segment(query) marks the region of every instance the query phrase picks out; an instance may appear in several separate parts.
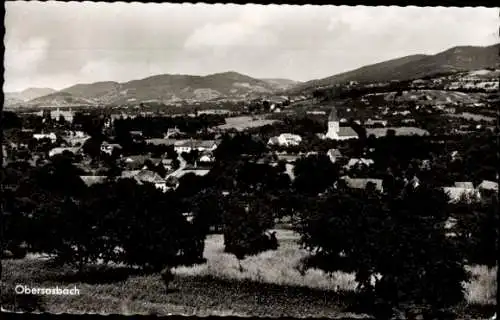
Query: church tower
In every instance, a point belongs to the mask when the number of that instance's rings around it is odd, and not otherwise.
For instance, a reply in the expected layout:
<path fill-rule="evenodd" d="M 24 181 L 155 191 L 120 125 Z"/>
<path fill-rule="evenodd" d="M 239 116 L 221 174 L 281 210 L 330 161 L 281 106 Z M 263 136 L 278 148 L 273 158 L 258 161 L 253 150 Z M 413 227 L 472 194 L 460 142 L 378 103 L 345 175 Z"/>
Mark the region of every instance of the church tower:
<path fill-rule="evenodd" d="M 338 135 L 340 128 L 340 122 L 338 116 L 337 111 L 335 107 L 333 107 L 331 112 L 328 118 L 328 130 L 326 134 L 326 137 L 332 139 L 336 139 L 339 137 Z"/>

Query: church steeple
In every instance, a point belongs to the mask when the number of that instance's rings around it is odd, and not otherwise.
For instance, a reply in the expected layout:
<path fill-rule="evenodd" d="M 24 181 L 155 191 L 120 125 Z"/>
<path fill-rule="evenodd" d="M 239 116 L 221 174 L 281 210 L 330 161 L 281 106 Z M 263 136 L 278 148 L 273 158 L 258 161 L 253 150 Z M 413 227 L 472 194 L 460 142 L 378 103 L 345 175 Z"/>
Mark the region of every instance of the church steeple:
<path fill-rule="evenodd" d="M 337 109 L 334 107 L 332 107 L 332 109 L 330 113 L 328 118 L 328 122 L 333 122 L 331 121 L 338 122 L 339 122 L 338 114 L 337 113 Z"/>

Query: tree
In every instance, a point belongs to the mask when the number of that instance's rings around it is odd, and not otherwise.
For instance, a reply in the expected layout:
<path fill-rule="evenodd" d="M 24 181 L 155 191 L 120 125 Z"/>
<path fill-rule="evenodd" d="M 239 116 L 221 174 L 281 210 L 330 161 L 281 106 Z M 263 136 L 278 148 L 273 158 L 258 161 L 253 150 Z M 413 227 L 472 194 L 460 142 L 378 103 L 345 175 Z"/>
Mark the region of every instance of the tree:
<path fill-rule="evenodd" d="M 460 245 L 466 253 L 468 263 L 486 265 L 492 268 L 497 263 L 495 255 L 491 253 L 496 252 L 496 242 L 498 230 L 495 227 L 499 218 L 498 209 L 498 200 L 496 196 L 490 199 L 484 199 L 480 202 L 465 201 L 464 199 L 453 206 L 454 213 L 457 218 L 457 224 L 451 231 L 456 233 Z"/>
<path fill-rule="evenodd" d="M 307 207 L 301 214 L 301 219 L 297 226 L 303 245 L 313 253 L 312 258 L 306 262 L 306 266 L 315 266 L 329 272 L 340 270 L 354 271 L 361 290 L 374 303 L 378 300 L 388 307 L 397 307 L 404 303 L 428 304 L 435 308 L 441 308 L 456 304 L 463 299 L 462 282 L 467 280 L 467 274 L 464 269 L 463 257 L 459 249 L 445 234 L 443 226 L 447 216 L 447 196 L 441 191 L 425 186 L 421 186 L 417 188 L 407 187 L 401 192 L 389 195 L 380 195 L 372 188 L 362 191 L 351 190 L 340 185 L 338 189 L 333 189 L 320 201 L 310 200 Z M 374 285 L 370 281 L 373 274 L 382 275 Z"/>
<path fill-rule="evenodd" d="M 312 155 L 305 158 L 299 159 L 296 162 L 294 170 L 295 178 L 293 185 L 294 188 L 297 192 L 307 194 L 312 194 L 316 195 L 324 191 L 335 183 L 339 175 L 339 169 L 337 165 L 332 163 L 327 155 Z"/>
<path fill-rule="evenodd" d="M 100 149 L 102 142 L 103 141 L 98 138 L 91 137 L 85 141 L 82 147 L 83 152 L 87 154 L 93 159 L 99 159 L 101 154 L 101 149 Z"/>
<path fill-rule="evenodd" d="M 223 217 L 223 228 L 225 252 L 234 254 L 239 261 L 240 271 L 243 272 L 243 268 L 240 261 L 248 255 L 254 255 L 266 250 L 272 249 L 273 250 L 277 249 L 278 245 L 277 239 L 267 235 L 264 233 L 272 227 L 274 222 L 272 216 L 271 210 L 263 201 L 259 201 L 257 196 L 252 197 L 248 195 L 243 196 L 231 194 L 227 200 Z"/>

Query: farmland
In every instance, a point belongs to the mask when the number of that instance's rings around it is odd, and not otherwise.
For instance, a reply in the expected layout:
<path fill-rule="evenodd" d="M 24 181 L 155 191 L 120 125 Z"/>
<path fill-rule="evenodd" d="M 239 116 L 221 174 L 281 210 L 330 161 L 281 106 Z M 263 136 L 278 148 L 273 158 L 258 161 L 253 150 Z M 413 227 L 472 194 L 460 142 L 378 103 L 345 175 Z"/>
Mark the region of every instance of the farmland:
<path fill-rule="evenodd" d="M 219 129 L 225 130 L 230 129 L 234 129 L 238 131 L 242 131 L 246 129 L 251 128 L 261 127 L 266 125 L 275 123 L 276 120 L 265 119 L 261 118 L 255 118 L 248 116 L 240 116 L 238 117 L 234 117 L 226 118 L 226 124 L 218 126 Z"/>

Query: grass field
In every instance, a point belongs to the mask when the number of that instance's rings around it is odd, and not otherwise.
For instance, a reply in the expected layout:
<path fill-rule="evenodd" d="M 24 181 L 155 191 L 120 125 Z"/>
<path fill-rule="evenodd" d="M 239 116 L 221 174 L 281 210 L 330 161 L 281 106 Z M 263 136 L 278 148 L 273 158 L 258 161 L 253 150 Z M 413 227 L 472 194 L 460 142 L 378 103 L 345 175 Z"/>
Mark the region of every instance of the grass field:
<path fill-rule="evenodd" d="M 244 129 L 259 127 L 275 123 L 277 120 L 261 119 L 254 119 L 250 116 L 240 116 L 236 117 L 232 117 L 226 118 L 226 124 L 218 126 L 219 129 L 235 129 L 239 131 L 246 130 Z"/>
<path fill-rule="evenodd" d="M 223 240 L 221 235 L 211 235 L 206 239 L 205 255 L 207 263 L 190 267 L 181 267 L 174 269 L 176 277 L 167 295 L 158 274 L 148 275 L 138 273 L 130 275 L 130 271 L 118 267 L 105 269 L 98 273 L 90 272 L 83 277 L 76 277 L 74 272 L 66 267 L 55 267 L 38 257 L 3 261 L 4 270 L 2 276 L 2 307 L 9 309 L 14 307 L 27 309 L 31 305 L 35 309 L 58 313 L 59 312 L 80 313 L 84 312 L 132 314 L 155 314 L 159 315 L 180 314 L 204 316 L 208 315 L 318 317 L 364 317 L 364 315 L 347 313 L 347 308 L 356 302 L 355 291 L 356 283 L 352 274 L 339 272 L 330 276 L 319 270 L 310 270 L 302 277 L 296 267 L 307 252 L 299 248 L 296 242 L 298 237 L 293 231 L 278 230 L 277 235 L 281 245 L 278 250 L 265 252 L 241 261 L 245 272 L 239 273 L 237 259 L 223 252 Z M 462 307 L 463 313 L 474 318 L 483 318 L 490 316 L 495 296 L 495 270 L 479 266 L 468 268 L 475 277 L 469 284 L 465 284 L 468 305 Z M 77 287 L 82 293 L 78 296 L 13 296 L 13 289 L 17 283 L 35 287 Z"/>
<path fill-rule="evenodd" d="M 485 116 L 480 114 L 476 114 L 467 112 L 462 112 L 464 113 L 456 114 L 450 114 L 447 116 L 458 118 L 463 118 L 469 120 L 479 121 L 483 120 L 492 122 L 496 120 L 495 119 L 494 117 Z"/>

